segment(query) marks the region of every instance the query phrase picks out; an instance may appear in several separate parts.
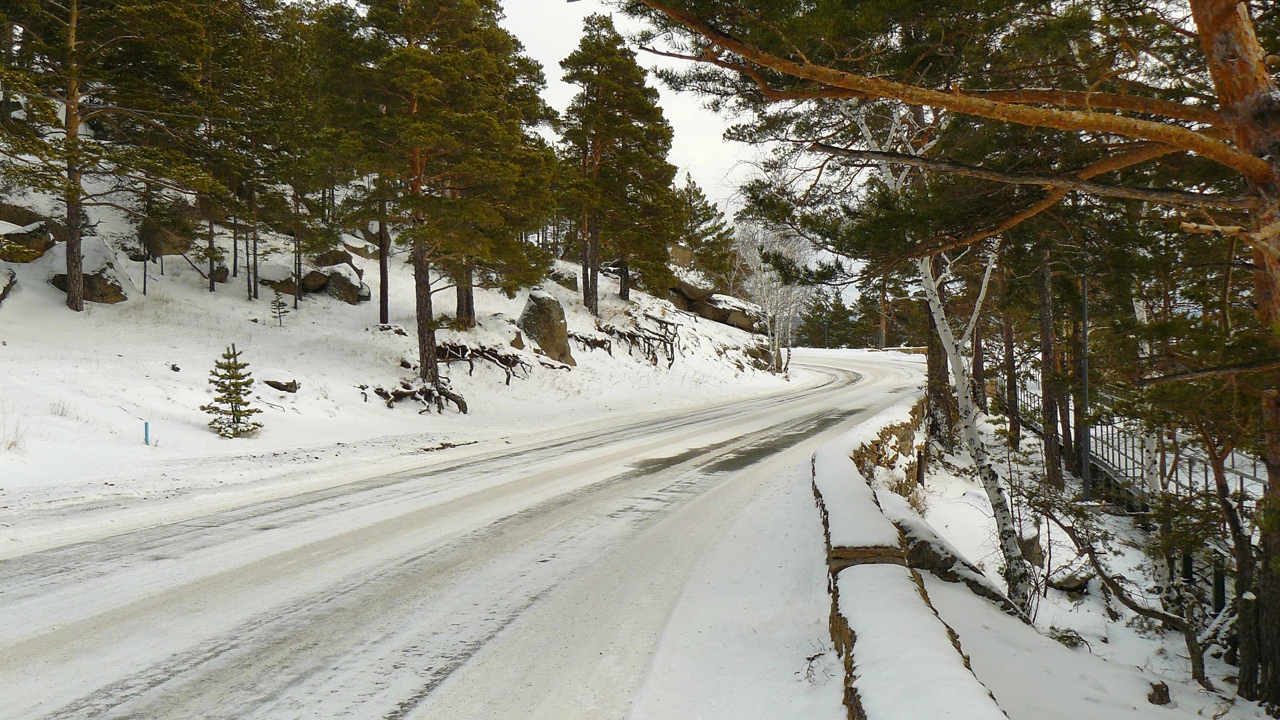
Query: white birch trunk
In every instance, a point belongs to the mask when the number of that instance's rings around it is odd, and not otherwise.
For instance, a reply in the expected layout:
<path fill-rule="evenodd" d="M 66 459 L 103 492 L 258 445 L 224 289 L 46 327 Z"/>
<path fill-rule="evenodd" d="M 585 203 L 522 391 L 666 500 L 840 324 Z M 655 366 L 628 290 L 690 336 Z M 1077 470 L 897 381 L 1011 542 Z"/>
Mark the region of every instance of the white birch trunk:
<path fill-rule="evenodd" d="M 922 282 L 939 337 L 947 356 L 959 410 L 959 432 L 976 466 L 995 518 L 1000 549 L 1005 563 L 1005 576 L 1011 601 L 1027 612 L 1034 592 L 1031 572 L 1022 552 L 1019 534 L 1012 515 L 1009 499 L 992 465 L 979 431 L 982 415 L 972 399 L 970 371 L 961 349 L 970 337 L 981 307 L 995 258 L 992 251 L 980 294 L 972 316 L 960 339 L 956 338 L 942 304 L 930 261 L 926 258 L 917 261 Z"/>

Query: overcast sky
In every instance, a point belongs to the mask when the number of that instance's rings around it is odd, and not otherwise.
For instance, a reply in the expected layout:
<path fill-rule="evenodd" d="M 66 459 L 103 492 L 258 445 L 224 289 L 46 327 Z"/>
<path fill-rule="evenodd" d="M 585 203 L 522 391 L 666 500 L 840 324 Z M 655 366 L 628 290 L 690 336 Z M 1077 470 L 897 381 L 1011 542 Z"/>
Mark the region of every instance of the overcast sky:
<path fill-rule="evenodd" d="M 651 77 L 650 84 L 659 87 L 663 110 L 675 133 L 670 161 L 680 169 L 680 178 L 688 171 L 709 197 L 731 213 L 737 207 L 732 199 L 738 184 L 753 173 L 747 162 L 756 154 L 745 145 L 725 142 L 722 137 L 727 122 L 717 114 L 703 108 L 701 100 L 692 95 L 673 93 Z M 530 56 L 542 63 L 548 81 L 547 102 L 562 112 L 574 96 L 576 88 L 562 82 L 559 62 L 575 49 L 580 40 L 583 19 L 592 13 L 609 12 L 599 0 L 583 0 L 569 4 L 564 0 L 501 0 L 506 12 L 505 26 L 521 40 Z M 659 64 L 676 62 L 639 52 L 639 62 L 650 70 Z M 636 27 L 618 15 L 614 19 L 623 33 Z"/>

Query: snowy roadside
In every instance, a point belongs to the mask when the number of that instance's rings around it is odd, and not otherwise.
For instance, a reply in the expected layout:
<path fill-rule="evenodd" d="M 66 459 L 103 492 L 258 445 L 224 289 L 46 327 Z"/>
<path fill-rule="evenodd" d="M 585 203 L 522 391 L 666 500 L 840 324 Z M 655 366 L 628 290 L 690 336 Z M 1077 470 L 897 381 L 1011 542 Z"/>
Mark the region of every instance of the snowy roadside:
<path fill-rule="evenodd" d="M 631 715 L 632 720 L 836 720 L 848 717 L 841 703 L 843 672 L 830 641 L 825 615 L 829 608 L 825 559 L 822 549 L 822 529 L 814 514 L 807 466 L 793 458 L 760 464 L 752 470 L 772 477 L 769 488 L 757 498 L 698 564 L 668 625 Z"/>
<path fill-rule="evenodd" d="M 1207 657 L 1210 675 L 1227 693 L 1208 693 L 1192 681 L 1181 637 L 1145 623 L 1117 603 L 1108 601 L 1095 578 L 1084 595 L 1048 588 L 1038 595 L 1033 626 L 1020 621 L 964 586 L 923 573 L 925 589 L 940 618 L 955 631 L 977 677 L 991 690 L 1001 708 L 1013 720 L 1053 720 L 1079 717 L 1083 707 L 1090 718 L 1266 718 L 1254 703 L 1236 703 L 1230 690 L 1231 666 Z M 901 527 L 904 522 L 938 533 L 949 549 L 987 576 L 984 583 L 1002 587 L 995 526 L 984 490 L 973 476 L 967 455 L 948 455 L 931 464 L 923 487 L 912 492 L 910 502 L 887 489 L 894 484 L 893 472 L 877 472 L 876 489 L 890 515 Z M 1114 570 L 1149 586 L 1155 583 L 1141 548 L 1142 534 L 1130 518 L 1116 516 L 1107 522 L 1119 540 L 1108 547 L 1107 557 Z M 1079 572 L 1081 561 L 1058 528 L 1041 528 L 1041 545 L 1057 577 Z M 1033 436 L 1023 438 L 1024 455 L 1016 456 L 1001 449 L 1000 470 L 1034 478 L 1039 461 L 1039 440 Z M 1155 682 L 1169 686 L 1172 704 L 1157 706 L 1147 700 Z M 993 424 L 985 428 L 991 448 L 1003 447 Z"/>
<path fill-rule="evenodd" d="M 212 294 L 193 268 L 171 261 L 164 275 L 150 278 L 148 296 L 130 286 L 130 299 L 117 305 L 90 305 L 84 314 L 67 313 L 58 291 L 44 280 L 54 267 L 43 260 L 18 267 L 19 284 L 0 310 L 0 557 L 31 550 L 33 533 L 59 527 L 68 542 L 79 528 L 126 509 L 134 526 L 165 521 L 179 505 L 184 517 L 372 477 L 587 428 L 612 426 L 695 407 L 793 391 L 816 379 L 797 372 L 789 382 L 748 367 L 744 350 L 757 342 L 749 333 L 678 312 L 669 304 L 636 292 L 636 303 L 624 303 L 612 295 L 602 298 L 602 321 L 624 326 L 650 315 L 682 322 L 680 354 L 671 368 L 654 364 L 621 345 L 610 353 L 573 346 L 577 367 L 571 370 L 544 367 L 530 349 L 520 352 L 533 370 L 508 384 L 505 371 L 487 362 L 450 364 L 445 371 L 472 405 L 470 415 L 424 413 L 408 402 L 389 410 L 371 388 L 392 386 L 414 375 L 415 337 L 394 327 L 412 327 L 412 274 L 407 264 L 391 263 L 392 330 L 379 330 L 374 305 L 349 305 L 326 295 L 310 295 L 280 325 L 270 316 L 267 298 L 249 304 L 234 282 Z M 234 341 L 250 363 L 263 430 L 252 439 L 226 440 L 211 432 L 200 406 L 209 401 L 208 372 L 223 349 Z M 481 290 L 476 294 L 480 327 L 468 333 L 442 332 L 442 339 L 506 348 L 526 298 Z M 570 330 L 591 335 L 597 325 L 576 293 L 549 282 L 545 287 L 563 303 Z M 377 294 L 375 263 L 353 258 Z M 266 387 L 264 380 L 299 383 L 296 394 Z M 117 262 L 122 275 L 138 275 L 136 263 Z"/>

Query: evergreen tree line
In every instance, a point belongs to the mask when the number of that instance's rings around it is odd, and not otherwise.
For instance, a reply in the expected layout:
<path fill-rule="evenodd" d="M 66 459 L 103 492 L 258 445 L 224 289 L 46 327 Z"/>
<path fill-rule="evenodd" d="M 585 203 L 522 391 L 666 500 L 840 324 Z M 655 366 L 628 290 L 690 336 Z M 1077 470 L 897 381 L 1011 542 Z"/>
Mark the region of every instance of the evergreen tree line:
<path fill-rule="evenodd" d="M 111 208 L 132 218 L 139 232 L 132 255 L 148 261 L 174 252 L 175 239 L 208 236 L 196 256 L 207 264 L 210 291 L 227 253 L 215 243 L 215 223 L 232 229 L 231 275 L 243 273 L 247 299 L 259 298 L 260 233 L 267 229 L 291 237 L 295 310 L 303 258 L 336 247 L 342 233 L 358 234 L 379 247 L 380 322 L 389 322 L 387 267 L 394 250 L 405 249 L 413 266 L 422 381 L 440 388 L 434 332 L 446 322 L 475 326 L 475 287 L 513 291 L 544 279 L 555 256 L 580 260 L 584 302 L 597 312 L 601 272 L 616 274 L 623 300 L 638 286 L 664 294 L 671 282 L 671 247 L 685 247 L 701 273 L 719 283 L 732 277 L 732 238 L 718 210 L 688 178 L 680 185 L 667 158 L 673 136 L 644 70 L 606 15 L 588 18 L 580 47 L 561 64 L 565 79 L 580 89 L 563 118 L 543 103 L 544 71 L 503 27 L 498 0 L 363 0 L 357 3 L 262 0 L 61 0 L 14 0 L 0 9 L 0 174 L 13 195 L 32 190 L 60 200 L 67 247 L 67 306 L 76 312 L 84 308 L 82 245 L 92 208 Z M 439 292 L 455 292 L 457 316 L 443 319 L 434 307 Z"/>

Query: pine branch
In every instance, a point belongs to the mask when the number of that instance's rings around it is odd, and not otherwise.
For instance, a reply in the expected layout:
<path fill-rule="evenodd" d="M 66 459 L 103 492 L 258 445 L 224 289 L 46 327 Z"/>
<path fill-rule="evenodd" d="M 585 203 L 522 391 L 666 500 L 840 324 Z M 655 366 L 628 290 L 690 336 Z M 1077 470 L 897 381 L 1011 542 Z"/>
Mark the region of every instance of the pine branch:
<path fill-rule="evenodd" d="M 822 85 L 860 92 L 872 97 L 898 100 L 911 105 L 933 107 L 958 113 L 1021 125 L 1068 131 L 1110 134 L 1168 144 L 1200 155 L 1238 171 L 1255 182 L 1274 183 L 1274 171 L 1268 161 L 1244 152 L 1210 135 L 1175 125 L 1106 113 L 1074 110 L 1062 110 L 1009 103 L 844 71 L 810 62 L 802 56 L 794 60 L 765 50 L 722 30 L 693 11 L 685 9 L 668 0 L 637 0 L 643 5 L 719 47 L 763 68 Z"/>
<path fill-rule="evenodd" d="M 1200 207 L 1215 207 L 1244 210 L 1259 207 L 1259 199 L 1243 196 L 1230 196 L 1102 185 L 1073 177 L 1011 173 L 986 169 L 943 160 L 932 160 L 899 153 L 842 148 L 820 143 L 810 145 L 810 150 L 878 163 L 892 163 L 1006 184 L 1037 186 L 1062 190 L 1082 192 L 1098 196 L 1137 200 L 1165 205 Z"/>
<path fill-rule="evenodd" d="M 1280 369 L 1280 359 L 1265 360 L 1219 367 L 1193 370 L 1140 380 L 1136 383 L 1140 386 L 1148 386 L 1173 382 L 1179 382 L 1260 372 L 1265 372 Z"/>

